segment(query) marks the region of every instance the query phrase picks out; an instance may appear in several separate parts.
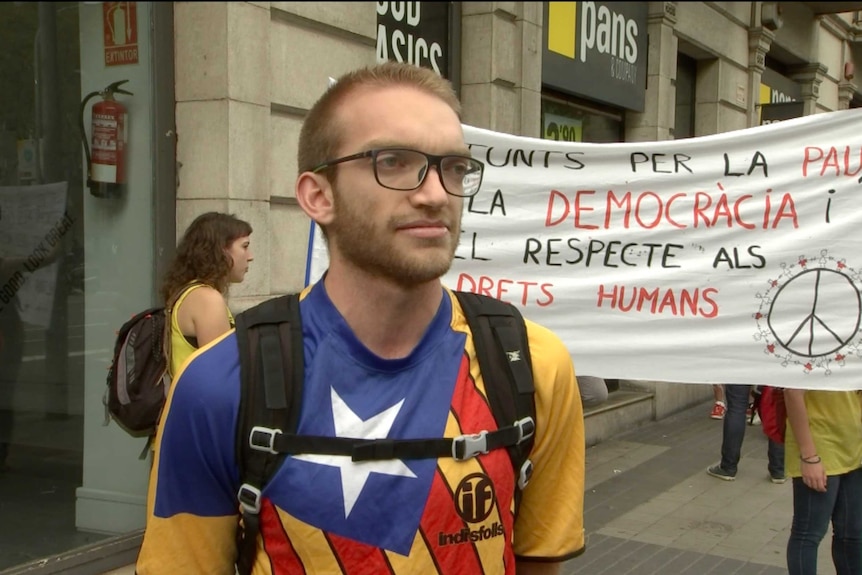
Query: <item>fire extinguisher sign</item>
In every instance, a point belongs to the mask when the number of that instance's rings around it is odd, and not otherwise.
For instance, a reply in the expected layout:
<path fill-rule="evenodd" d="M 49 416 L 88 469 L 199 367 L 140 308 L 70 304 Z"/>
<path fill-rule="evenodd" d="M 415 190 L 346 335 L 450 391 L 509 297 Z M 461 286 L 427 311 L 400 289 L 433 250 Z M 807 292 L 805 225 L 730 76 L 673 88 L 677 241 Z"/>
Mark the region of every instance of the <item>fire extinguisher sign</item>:
<path fill-rule="evenodd" d="M 136 2 L 103 2 L 103 17 L 104 39 L 105 65 L 110 66 L 137 64 L 139 60 L 138 51 L 138 34 Z"/>

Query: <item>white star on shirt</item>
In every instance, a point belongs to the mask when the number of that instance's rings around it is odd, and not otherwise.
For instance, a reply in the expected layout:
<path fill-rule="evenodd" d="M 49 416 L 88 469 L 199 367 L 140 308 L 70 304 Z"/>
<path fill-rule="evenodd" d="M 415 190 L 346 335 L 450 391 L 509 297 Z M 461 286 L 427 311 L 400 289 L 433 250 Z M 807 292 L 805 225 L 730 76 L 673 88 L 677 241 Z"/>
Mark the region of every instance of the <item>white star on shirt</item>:
<path fill-rule="evenodd" d="M 359 496 L 371 472 L 382 474 L 415 478 L 417 476 L 399 459 L 353 462 L 349 456 L 318 454 L 301 454 L 294 456 L 296 459 L 339 468 L 341 476 L 345 513 L 345 518 L 349 515 Z M 336 437 L 344 437 L 364 439 L 373 439 L 386 438 L 403 404 L 403 399 L 395 405 L 364 421 L 343 401 L 333 388 L 331 392 L 332 408 Z"/>

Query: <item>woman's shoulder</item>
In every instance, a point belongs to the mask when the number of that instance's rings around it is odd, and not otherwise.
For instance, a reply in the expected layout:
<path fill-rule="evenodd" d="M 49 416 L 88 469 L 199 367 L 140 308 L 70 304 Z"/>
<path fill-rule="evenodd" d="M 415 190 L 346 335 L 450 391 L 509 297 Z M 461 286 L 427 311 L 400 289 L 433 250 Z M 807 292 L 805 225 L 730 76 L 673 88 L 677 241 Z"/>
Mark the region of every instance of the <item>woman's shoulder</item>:
<path fill-rule="evenodd" d="M 218 290 L 207 284 L 198 284 L 190 289 L 183 299 L 182 306 L 194 308 L 209 309 L 217 307 L 226 307 L 227 304 L 224 295 Z"/>

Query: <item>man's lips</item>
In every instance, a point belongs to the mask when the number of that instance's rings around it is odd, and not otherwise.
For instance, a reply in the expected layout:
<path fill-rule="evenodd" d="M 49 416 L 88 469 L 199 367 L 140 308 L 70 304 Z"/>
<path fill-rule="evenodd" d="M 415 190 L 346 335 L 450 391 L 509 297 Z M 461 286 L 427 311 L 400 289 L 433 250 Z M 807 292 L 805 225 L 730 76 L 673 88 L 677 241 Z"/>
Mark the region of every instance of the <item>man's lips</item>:
<path fill-rule="evenodd" d="M 438 220 L 423 220 L 400 225 L 397 230 L 418 237 L 439 237 L 448 234 L 449 230 L 449 226 L 443 222 Z"/>

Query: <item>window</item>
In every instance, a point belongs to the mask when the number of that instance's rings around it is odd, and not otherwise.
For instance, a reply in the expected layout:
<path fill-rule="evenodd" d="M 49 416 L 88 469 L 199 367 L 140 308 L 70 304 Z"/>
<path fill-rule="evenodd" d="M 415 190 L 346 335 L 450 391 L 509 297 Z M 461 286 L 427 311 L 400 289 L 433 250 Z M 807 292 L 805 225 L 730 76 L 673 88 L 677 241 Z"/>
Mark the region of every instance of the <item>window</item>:
<path fill-rule="evenodd" d="M 623 122 L 622 113 L 616 110 L 568 100 L 561 96 L 544 93 L 542 97 L 542 137 L 546 139 L 598 143 L 610 143 L 623 141 Z"/>

